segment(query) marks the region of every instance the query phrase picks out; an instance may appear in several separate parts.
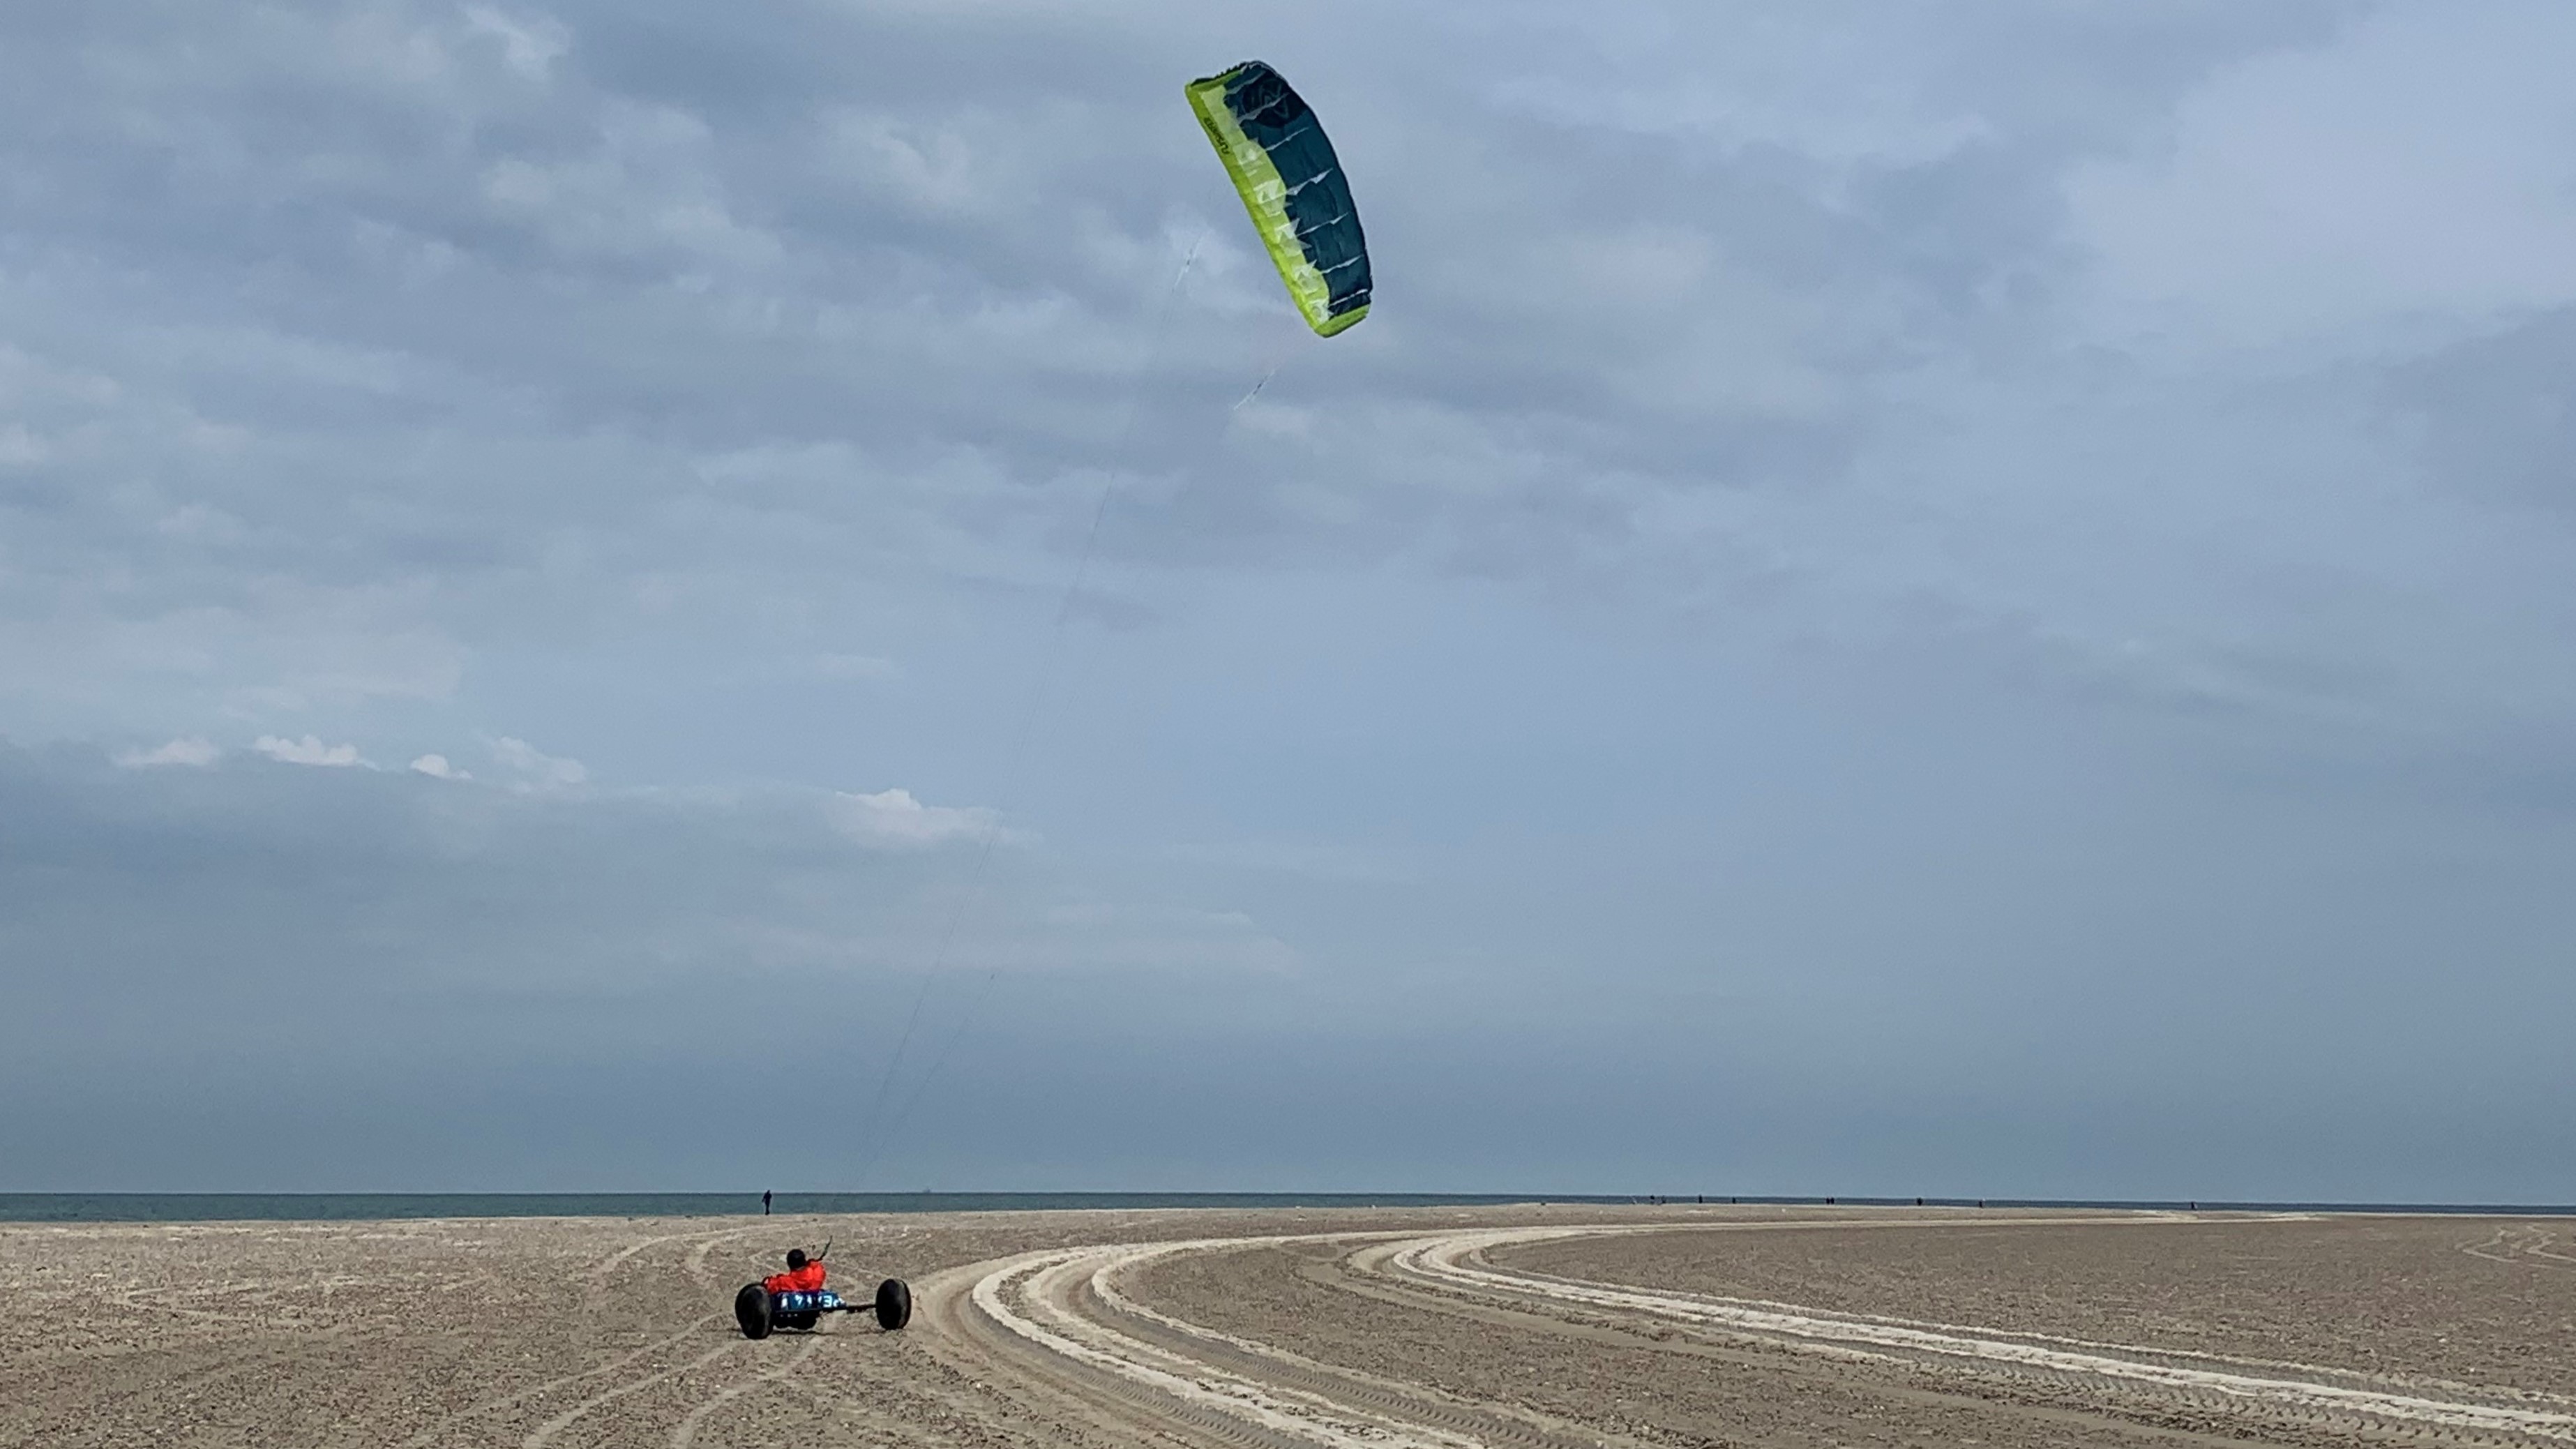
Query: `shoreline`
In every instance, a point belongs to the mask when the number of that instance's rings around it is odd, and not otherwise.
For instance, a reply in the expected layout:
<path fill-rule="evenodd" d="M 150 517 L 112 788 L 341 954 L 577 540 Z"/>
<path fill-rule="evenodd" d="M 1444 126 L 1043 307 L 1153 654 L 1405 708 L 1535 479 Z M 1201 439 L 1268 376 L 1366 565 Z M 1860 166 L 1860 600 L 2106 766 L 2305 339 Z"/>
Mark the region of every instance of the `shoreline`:
<path fill-rule="evenodd" d="M 1715 1207 L 2127 1212 L 2472 1217 L 2576 1218 L 2576 1204 L 2527 1204 L 1899 1197 L 1680 1194 L 1568 1195 L 1522 1194 L 1174 1192 L 970 1192 L 777 1192 L 774 1215 L 910 1216 L 982 1212 L 1194 1210 L 1223 1211 L 1542 1207 Z M 0 1193 L 0 1224 L 432 1221 L 446 1219 L 701 1219 L 761 1215 L 759 1194 L 686 1192 L 190 1193 Z"/>

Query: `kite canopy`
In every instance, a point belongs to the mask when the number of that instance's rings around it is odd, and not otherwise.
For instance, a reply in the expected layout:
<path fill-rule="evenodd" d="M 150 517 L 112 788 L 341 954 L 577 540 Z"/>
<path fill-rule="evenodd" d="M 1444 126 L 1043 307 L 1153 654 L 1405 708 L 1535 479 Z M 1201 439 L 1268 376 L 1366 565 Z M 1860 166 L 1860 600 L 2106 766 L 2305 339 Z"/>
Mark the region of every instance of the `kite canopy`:
<path fill-rule="evenodd" d="M 1312 111 L 1283 78 L 1264 63 L 1251 61 L 1187 86 L 1188 97 L 1243 200 L 1296 305 L 1316 334 L 1328 337 L 1360 321 L 1370 308 L 1371 280 L 1364 236 L 1343 169 Z"/>

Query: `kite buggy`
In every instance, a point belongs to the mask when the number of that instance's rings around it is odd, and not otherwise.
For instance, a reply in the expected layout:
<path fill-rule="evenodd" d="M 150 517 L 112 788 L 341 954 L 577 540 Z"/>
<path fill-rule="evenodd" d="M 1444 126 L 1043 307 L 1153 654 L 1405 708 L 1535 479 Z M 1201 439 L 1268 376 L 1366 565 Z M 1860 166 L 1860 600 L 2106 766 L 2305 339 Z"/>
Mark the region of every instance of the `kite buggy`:
<path fill-rule="evenodd" d="M 878 1284 L 872 1304 L 850 1303 L 825 1286 L 827 1272 L 824 1261 L 830 1246 L 828 1241 L 823 1250 L 809 1258 L 801 1248 L 787 1253 L 787 1271 L 741 1287 L 733 1304 L 737 1322 L 745 1338 L 759 1340 L 781 1330 L 808 1332 L 816 1328 L 825 1313 L 873 1311 L 880 1328 L 888 1332 L 904 1329 L 911 1315 L 911 1294 L 905 1281 L 889 1277 Z"/>

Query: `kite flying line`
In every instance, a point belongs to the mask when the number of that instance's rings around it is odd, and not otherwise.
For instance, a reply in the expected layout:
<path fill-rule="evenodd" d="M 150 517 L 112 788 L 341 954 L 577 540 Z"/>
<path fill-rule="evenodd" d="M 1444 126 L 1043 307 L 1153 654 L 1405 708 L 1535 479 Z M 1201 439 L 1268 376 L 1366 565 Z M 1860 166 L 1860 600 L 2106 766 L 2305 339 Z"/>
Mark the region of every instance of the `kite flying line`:
<path fill-rule="evenodd" d="M 1366 243 L 1343 168 L 1311 108 L 1275 70 L 1258 60 L 1189 83 L 1184 92 L 1302 319 L 1315 337 L 1332 337 L 1368 316 L 1374 286 Z M 982 833 L 968 882 L 951 911 L 870 1107 L 860 1179 L 864 1182 L 950 1055 L 1000 967 L 989 968 L 941 1048 L 891 1118 L 884 1110 L 932 989 L 945 970 L 965 917 L 985 894 L 1003 817 L 996 811 Z M 1160 354 L 1169 314 L 1207 236 L 1204 231 L 1188 250 L 1158 308 L 1147 357 L 1129 396 L 1112 454 L 1113 466 L 1094 507 L 1070 584 L 1058 606 L 1034 689 L 1009 747 L 999 802 L 1007 806 L 1015 796 L 1032 730 L 1052 691 L 1066 626 L 1083 587 L 1136 430 L 1143 383 Z M 1284 351 L 1230 410 L 1228 425 L 1266 388 L 1294 353 Z"/>
<path fill-rule="evenodd" d="M 1028 746 L 1037 721 L 1053 691 L 1064 634 L 1087 579 L 1102 528 L 1127 465 L 1141 407 L 1141 390 L 1159 360 L 1173 307 L 1209 235 L 1204 231 L 1191 243 L 1157 305 L 1146 353 L 1125 403 L 1124 417 L 1109 454 L 1111 465 L 1093 507 L 1074 570 L 1055 613 L 1032 692 L 1008 746 L 999 805 L 981 832 L 967 882 L 946 918 L 934 955 L 881 1077 L 868 1116 L 864 1152 L 856 1181 L 863 1183 L 945 1059 L 944 1047 L 893 1119 L 883 1117 L 885 1104 L 933 987 L 943 974 L 966 916 L 981 900 L 988 884 L 993 854 L 1003 832 L 1002 809 L 1015 800 Z"/>

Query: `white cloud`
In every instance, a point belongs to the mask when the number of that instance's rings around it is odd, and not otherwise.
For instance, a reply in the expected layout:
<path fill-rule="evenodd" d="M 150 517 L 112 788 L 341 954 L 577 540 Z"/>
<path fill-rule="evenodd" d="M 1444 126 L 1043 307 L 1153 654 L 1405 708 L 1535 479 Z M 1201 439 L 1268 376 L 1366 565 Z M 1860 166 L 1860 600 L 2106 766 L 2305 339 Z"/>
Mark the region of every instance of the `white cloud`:
<path fill-rule="evenodd" d="M 254 749 L 273 760 L 283 763 L 329 767 L 368 766 L 353 743 L 327 747 L 318 736 L 307 734 L 298 740 L 263 734 L 254 743 Z"/>
<path fill-rule="evenodd" d="M 414 772 L 440 779 L 461 781 L 473 779 L 470 773 L 457 769 L 441 754 L 432 753 L 422 755 L 411 762 L 408 768 Z"/>
<path fill-rule="evenodd" d="M 1000 827 L 998 812 L 985 807 L 949 807 L 924 804 L 903 788 L 891 788 L 874 794 L 835 792 L 831 812 L 833 823 L 845 834 L 862 842 L 898 848 L 925 848 L 958 841 L 990 839 L 998 843 L 1016 843 L 1026 838 L 1022 833 Z"/>
<path fill-rule="evenodd" d="M 213 763 L 221 753 L 219 748 L 201 737 L 184 737 L 172 740 L 149 751 L 130 751 L 116 756 L 116 764 L 129 768 L 144 768 L 174 766 L 204 767 Z"/>
<path fill-rule="evenodd" d="M 490 742 L 491 753 L 502 765 L 516 774 L 521 788 L 545 789 L 565 788 L 582 784 L 587 780 L 587 768 L 578 760 L 547 755 L 519 738 L 505 736 Z"/>

